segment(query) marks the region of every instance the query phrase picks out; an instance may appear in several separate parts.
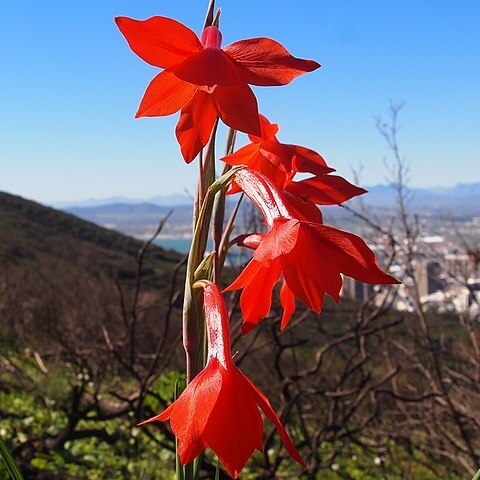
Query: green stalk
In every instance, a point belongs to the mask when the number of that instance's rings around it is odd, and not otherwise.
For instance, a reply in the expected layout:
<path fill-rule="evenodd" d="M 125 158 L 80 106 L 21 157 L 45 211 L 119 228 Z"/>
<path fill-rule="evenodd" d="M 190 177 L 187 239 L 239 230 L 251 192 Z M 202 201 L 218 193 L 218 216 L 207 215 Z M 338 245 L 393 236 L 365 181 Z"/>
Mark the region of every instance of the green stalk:
<path fill-rule="evenodd" d="M 191 382 L 200 368 L 204 365 L 206 357 L 206 350 L 205 345 L 200 349 L 200 342 L 206 344 L 205 328 L 203 318 L 203 313 L 199 311 L 196 298 L 191 285 L 196 281 L 195 273 L 208 272 L 208 268 L 203 270 L 205 263 L 203 258 L 205 253 L 212 216 L 213 201 L 217 192 L 226 187 L 236 169 L 232 170 L 215 181 L 215 150 L 216 124 L 209 143 L 205 157 L 200 159 L 200 174 L 197 191 L 196 203 L 194 211 L 194 231 L 187 262 L 183 312 L 183 341 L 186 354 L 186 364 L 187 384 Z M 186 465 L 183 469 L 177 465 L 177 480 L 193 480 L 200 470 L 200 464 L 197 462 Z M 179 470 L 184 470 L 184 478 L 179 477 Z"/>
<path fill-rule="evenodd" d="M 478 470 L 478 471 L 475 475 L 472 480 L 480 480 L 480 470 Z"/>
<path fill-rule="evenodd" d="M 192 288 L 195 278 L 195 272 L 203 260 L 208 238 L 212 207 L 211 202 L 206 202 L 209 190 L 215 179 L 215 151 L 214 147 L 216 135 L 216 124 L 209 143 L 204 163 L 200 161 L 200 171 L 194 215 L 194 232 L 187 262 L 183 310 L 183 342 L 186 355 L 186 368 L 187 384 L 191 382 L 197 373 L 197 363 L 202 325 L 202 314 L 198 311 L 197 304 Z"/>
<path fill-rule="evenodd" d="M 225 195 L 226 193 L 226 186 L 216 195 L 213 208 L 213 231 L 214 253 L 214 266 L 213 279 L 215 283 L 219 282 L 224 260 L 224 253 L 222 250 L 222 239 L 224 231 L 224 227 L 226 203 Z M 236 137 L 236 130 L 229 128 L 225 152 L 225 156 L 233 153 Z M 223 175 L 227 173 L 231 168 L 229 164 L 224 164 Z"/>

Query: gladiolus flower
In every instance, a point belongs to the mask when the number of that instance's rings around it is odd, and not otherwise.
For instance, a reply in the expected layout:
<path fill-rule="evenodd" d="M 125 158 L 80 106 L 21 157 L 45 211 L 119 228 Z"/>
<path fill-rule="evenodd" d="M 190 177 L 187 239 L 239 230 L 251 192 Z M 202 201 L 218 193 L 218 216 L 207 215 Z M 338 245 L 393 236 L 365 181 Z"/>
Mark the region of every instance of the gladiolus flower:
<path fill-rule="evenodd" d="M 353 185 L 340 176 L 329 174 L 334 171 L 317 152 L 300 146 L 280 143 L 277 139 L 278 125 L 270 123 L 266 117 L 259 115 L 262 131 L 262 137 L 249 136 L 251 143 L 241 148 L 236 152 L 221 159 L 226 163 L 233 166 L 245 165 L 250 169 L 259 172 L 268 177 L 273 184 L 284 192 L 284 199 L 288 204 L 295 217 L 304 220 L 322 222 L 321 213 L 315 205 L 338 205 L 356 196 L 366 193 L 364 189 Z M 314 176 L 298 182 L 292 180 L 297 172 L 314 174 Z M 233 182 L 228 193 L 233 194 L 242 190 Z"/>
<path fill-rule="evenodd" d="M 280 43 L 268 38 L 257 38 L 241 40 L 221 48 L 222 36 L 217 27 L 212 25 L 205 28 L 200 39 L 186 26 L 170 18 L 156 16 L 143 21 L 118 16 L 115 21 L 134 53 L 151 65 L 165 69 L 150 82 L 135 117 L 169 115 L 181 110 L 180 119 L 176 128 L 176 134 L 184 158 L 187 163 L 191 162 L 209 140 L 218 117 L 231 128 L 255 135 L 261 135 L 256 99 L 249 85 L 268 86 L 285 85 L 301 74 L 315 70 L 320 66 L 317 62 L 293 57 Z"/>
<path fill-rule="evenodd" d="M 276 427 L 283 443 L 288 452 L 300 465 L 305 466 L 303 461 L 268 400 L 257 388 L 233 363 L 231 357 L 228 314 L 225 303 L 217 286 L 210 281 L 200 280 L 193 287 L 204 287 L 204 305 L 208 338 L 208 357 L 205 369 L 198 374 L 174 403 L 160 414 L 142 423 L 170 420 L 171 427 L 178 440 L 178 453 L 182 464 L 191 463 L 207 446 L 213 450 L 230 475 L 236 478 L 255 449 L 262 451 L 263 423 L 259 408 Z"/>
<path fill-rule="evenodd" d="M 233 166 L 244 165 L 267 176 L 277 187 L 284 188 L 285 184 L 298 172 L 306 172 L 318 175 L 324 175 L 335 170 L 328 166 L 320 154 L 307 148 L 295 145 L 280 143 L 276 137 L 279 129 L 278 124 L 272 124 L 264 115 L 259 115 L 261 128 L 261 136 L 248 135 L 251 142 L 234 153 L 221 159 L 226 163 Z"/>
<path fill-rule="evenodd" d="M 315 312 L 321 313 L 325 292 L 338 303 L 342 284 L 341 273 L 366 283 L 379 284 L 394 284 L 399 282 L 381 270 L 377 263 L 373 253 L 359 236 L 321 224 L 296 218 L 292 213 L 282 194 L 271 181 L 260 173 L 247 169 L 242 169 L 235 174 L 235 181 L 262 212 L 269 227 L 268 233 L 257 239 L 257 245 L 252 259 L 238 277 L 226 290 L 243 289 L 240 300 L 244 321 L 242 333 L 247 333 L 267 315 L 271 306 L 271 296 L 273 288 L 282 275 L 284 280 L 280 294 L 280 298 L 284 311 L 280 328 L 285 328 L 295 309 L 295 296 Z M 250 240 L 250 246 L 254 246 L 254 241 Z"/>

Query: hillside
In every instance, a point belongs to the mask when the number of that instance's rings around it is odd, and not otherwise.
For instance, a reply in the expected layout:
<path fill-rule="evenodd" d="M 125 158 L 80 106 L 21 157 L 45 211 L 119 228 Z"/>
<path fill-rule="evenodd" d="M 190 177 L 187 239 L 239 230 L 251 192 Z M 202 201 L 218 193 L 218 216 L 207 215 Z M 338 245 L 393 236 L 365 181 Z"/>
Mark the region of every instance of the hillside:
<path fill-rule="evenodd" d="M 143 243 L 124 235 L 104 228 L 74 216 L 7 193 L 0 192 L 0 265 L 4 268 L 8 265 L 39 265 L 45 270 L 50 265 L 61 264 L 67 274 L 79 269 L 96 277 L 105 276 L 113 279 L 126 280 L 134 278 L 136 270 L 136 256 Z M 158 282 L 158 278 L 171 269 L 182 258 L 176 252 L 164 250 L 158 247 L 151 247 L 145 259 L 145 274 L 149 282 Z"/>
<path fill-rule="evenodd" d="M 143 327 L 137 335 L 136 344 L 143 351 L 154 350 L 158 335 L 174 335 L 178 327 L 181 303 L 169 307 L 175 268 L 183 257 L 179 253 L 154 246 L 150 248 L 144 258 L 139 295 L 134 296 L 137 271 L 137 256 L 143 244 L 135 239 L 100 227 L 69 214 L 46 207 L 20 197 L 0 192 L 0 344 L 38 349 L 42 355 L 57 355 L 75 362 L 79 357 L 92 359 L 99 365 L 111 356 L 105 344 L 104 332 L 107 328 L 111 339 L 121 347 L 133 321 L 140 321 Z M 174 319 L 170 333 L 159 327 L 168 317 Z M 177 288 L 181 288 L 183 282 L 179 275 L 176 281 Z M 151 333 L 156 328 L 156 336 Z"/>

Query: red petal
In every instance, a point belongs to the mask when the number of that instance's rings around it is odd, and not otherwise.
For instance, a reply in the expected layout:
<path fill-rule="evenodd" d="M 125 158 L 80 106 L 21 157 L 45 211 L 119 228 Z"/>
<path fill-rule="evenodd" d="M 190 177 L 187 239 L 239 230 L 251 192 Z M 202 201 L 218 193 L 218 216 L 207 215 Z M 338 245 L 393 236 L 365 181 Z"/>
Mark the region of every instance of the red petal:
<path fill-rule="evenodd" d="M 176 136 L 181 148 L 182 154 L 186 163 L 190 163 L 199 153 L 204 146 L 208 143 L 217 118 L 216 112 L 212 104 L 210 95 L 202 91 L 197 91 L 191 101 L 182 110 L 180 118 L 176 128 Z"/>
<path fill-rule="evenodd" d="M 320 243 L 324 245 L 325 255 L 332 259 L 337 266 L 338 271 L 346 275 L 366 283 L 379 284 L 397 284 L 401 282 L 382 271 L 377 262 L 374 254 L 361 238 L 353 234 L 324 225 L 313 224 L 309 224 L 309 227 L 314 230 Z"/>
<path fill-rule="evenodd" d="M 325 290 L 328 279 L 328 275 L 321 270 L 326 267 L 324 263 L 318 263 L 318 255 L 307 260 L 308 254 L 304 257 L 296 258 L 292 260 L 283 258 L 281 260 L 284 277 L 289 289 L 306 305 L 318 314 L 322 309 Z M 316 261 L 316 267 L 309 267 L 305 263 Z M 341 279 L 338 277 L 335 283 L 341 285 Z M 309 253 L 313 253 L 310 249 Z"/>
<path fill-rule="evenodd" d="M 228 287 L 224 289 L 224 293 L 226 291 L 237 290 L 242 288 L 255 278 L 255 277 L 262 267 L 262 264 L 252 259 L 242 271 L 239 275 Z"/>
<path fill-rule="evenodd" d="M 238 70 L 230 58 L 222 50 L 210 48 L 206 48 L 192 56 L 176 67 L 173 70 L 177 77 L 187 82 L 203 87 L 211 93 L 213 91 L 213 87 L 218 85 L 228 87 L 244 85 L 245 83 L 239 74 Z"/>
<path fill-rule="evenodd" d="M 292 171 L 307 172 L 317 175 L 325 175 L 336 170 L 328 166 L 322 156 L 313 150 L 301 146 L 293 145 L 285 145 L 285 148 L 288 148 L 291 156 L 295 158 L 293 163 L 292 161 Z"/>
<path fill-rule="evenodd" d="M 221 159 L 226 163 L 232 165 L 247 165 L 251 169 L 262 173 L 275 185 L 280 188 L 284 185 L 288 176 L 284 168 L 279 168 L 280 162 L 281 159 L 273 153 L 267 151 L 263 148 L 263 144 L 250 143 L 240 149 L 236 152 Z M 238 187 L 233 187 L 229 193 L 235 193 L 239 192 Z"/>
<path fill-rule="evenodd" d="M 265 236 L 263 240 L 254 252 L 254 259 L 266 265 L 277 258 L 288 254 L 296 247 L 298 234 L 300 227 L 300 222 L 296 219 L 282 220 L 276 220 L 271 229 Z"/>
<path fill-rule="evenodd" d="M 224 157 L 220 159 L 230 165 L 248 165 L 252 158 L 253 158 L 258 154 L 259 150 L 259 145 L 254 143 L 246 145 L 235 152 L 234 153 Z"/>
<path fill-rule="evenodd" d="M 242 325 L 242 335 L 245 335 L 263 320 L 268 314 L 270 310 L 272 301 L 272 294 L 273 288 L 280 276 L 281 272 L 281 267 L 280 262 L 273 261 L 269 266 L 262 266 L 253 279 L 245 287 L 240 298 L 240 304 L 244 321 Z"/>
<path fill-rule="evenodd" d="M 126 39 L 131 49 L 141 58 L 148 63 L 161 68 L 169 68 L 183 61 L 188 57 L 203 49 L 203 47 L 195 33 L 184 25 L 172 19 L 164 17 L 157 16 L 144 20 L 137 20 L 126 17 L 116 17 L 115 21 L 118 27 Z"/>
<path fill-rule="evenodd" d="M 237 239 L 237 245 L 242 246 L 255 250 L 263 239 L 265 235 L 266 234 L 246 234 Z"/>
<path fill-rule="evenodd" d="M 327 293 L 338 302 L 342 281 L 339 268 L 331 251 L 318 236 L 315 228 L 317 224 L 302 222 L 298 231 L 297 243 L 288 256 L 282 257 L 282 263 L 285 280 L 294 294 L 315 311 L 319 313 L 323 304 L 323 292 Z"/>
<path fill-rule="evenodd" d="M 169 71 L 163 71 L 155 77 L 148 86 L 136 114 L 136 118 L 140 117 L 165 116 L 175 113 L 188 103 L 195 93 L 196 89 L 195 87 L 178 79 Z"/>
<path fill-rule="evenodd" d="M 321 205 L 329 205 L 340 204 L 355 196 L 366 193 L 365 189 L 356 186 L 350 183 L 342 177 L 334 175 L 320 175 L 297 182 L 290 183 L 287 188 L 289 192 L 299 195 L 310 200 L 316 204 Z"/>
<path fill-rule="evenodd" d="M 141 422 L 137 424 L 137 426 L 141 426 L 156 421 L 165 421 L 169 419 L 174 409 L 175 403 L 173 403 L 162 412 L 159 414 L 155 416 Z"/>
<path fill-rule="evenodd" d="M 208 361 L 215 359 L 219 361 L 221 365 L 226 368 L 232 364 L 231 359 L 229 322 L 227 308 L 219 289 L 217 285 L 208 280 L 200 280 L 194 285 L 203 287 L 204 291 L 204 305 L 205 319 L 208 335 Z"/>
<path fill-rule="evenodd" d="M 282 170 L 285 172 L 290 172 L 292 160 L 290 155 L 288 149 L 275 138 L 270 138 L 272 139 L 263 140 L 260 145 L 262 154 L 266 157 L 271 164 L 277 168 Z"/>
<path fill-rule="evenodd" d="M 234 180 L 238 185 L 250 199 L 261 211 L 264 216 L 267 223 L 272 227 L 275 220 L 283 219 L 287 219 L 292 217 L 289 211 L 284 198 L 277 187 L 265 176 L 260 173 L 248 168 L 244 168 L 235 173 Z"/>
<path fill-rule="evenodd" d="M 249 143 L 236 152 L 221 159 L 230 165 L 246 165 L 251 169 L 261 173 L 267 177 L 275 185 L 280 188 L 284 185 L 288 176 L 284 168 L 280 168 L 271 161 L 276 161 L 277 165 L 280 164 L 280 159 L 272 153 L 265 150 L 264 151 L 263 144 Z M 230 193 L 238 192 L 238 187 L 236 188 L 232 188 Z"/>
<path fill-rule="evenodd" d="M 341 285 L 342 285 L 341 273 L 367 283 L 380 283 L 384 284 L 399 283 L 395 279 L 382 271 L 377 264 L 374 254 L 360 238 L 352 234 L 323 225 L 312 223 L 302 222 L 298 234 L 297 243 L 290 253 L 280 258 L 285 280 L 292 292 L 313 310 L 319 313 L 322 307 L 324 292 L 330 295 L 335 301 L 339 301 Z"/>
<path fill-rule="evenodd" d="M 278 124 L 274 124 L 270 123 L 268 119 L 264 115 L 260 114 L 259 115 L 261 125 L 262 137 L 256 137 L 252 135 L 249 136 L 251 142 L 259 143 L 263 140 L 271 139 L 275 137 L 279 130 Z"/>
<path fill-rule="evenodd" d="M 283 330 L 287 325 L 289 321 L 296 309 L 295 296 L 288 286 L 283 280 L 280 292 L 280 298 L 281 304 L 284 310 L 281 323 L 281 330 Z"/>
<path fill-rule="evenodd" d="M 232 364 L 228 370 L 222 370 L 223 382 L 221 391 L 216 402 L 212 407 L 212 413 L 206 426 L 203 436 L 205 443 L 212 449 L 231 476 L 236 478 L 256 448 L 262 451 L 263 429 L 263 422 L 255 399 L 252 395 L 250 387 L 246 386 L 241 372 Z"/>
<path fill-rule="evenodd" d="M 225 47 L 224 51 L 240 64 L 242 76 L 246 82 L 254 85 L 265 86 L 285 85 L 301 74 L 312 71 L 320 67 L 318 63 L 312 60 L 299 59 L 292 56 L 280 43 L 268 38 L 254 38 L 245 40 L 238 41 Z"/>
<path fill-rule="evenodd" d="M 261 131 L 258 113 L 257 101 L 253 92 L 247 84 L 231 87 L 221 86 L 216 87 L 212 94 L 212 98 L 219 116 L 225 124 L 237 130 L 256 135 L 260 135 Z"/>
<path fill-rule="evenodd" d="M 159 415 L 141 423 L 142 424 L 157 420 L 165 421 L 170 418 L 171 427 L 178 440 L 178 450 L 182 464 L 191 463 L 207 446 L 203 438 L 203 433 L 209 420 L 213 406 L 216 402 L 222 387 L 222 377 L 218 362 L 214 361 L 208 364 L 205 369 L 198 374 L 182 393 L 177 400 Z"/>
<path fill-rule="evenodd" d="M 255 170 L 261 173 L 269 179 L 271 183 L 277 187 L 277 188 L 282 189 L 287 180 L 289 176 L 287 172 L 282 168 L 275 166 L 272 162 L 272 155 L 265 156 L 266 151 L 262 149 L 257 156 L 248 165 L 250 169 Z"/>
<path fill-rule="evenodd" d="M 251 388 L 251 392 L 255 399 L 258 405 L 263 411 L 269 420 L 274 424 L 278 431 L 285 447 L 292 458 L 302 466 L 305 467 L 305 464 L 299 453 L 290 438 L 284 427 L 276 414 L 267 398 L 241 371 L 239 371 Z"/>
<path fill-rule="evenodd" d="M 292 213 L 294 217 L 301 220 L 313 222 L 318 223 L 323 223 L 323 217 L 321 212 L 317 206 L 312 202 L 293 194 L 287 190 L 283 191 L 286 202 L 287 201 L 289 209 Z M 290 188 L 290 183 L 287 188 Z"/>
<path fill-rule="evenodd" d="M 235 181 L 232 181 L 226 193 L 228 195 L 232 195 L 237 193 L 241 193 L 242 191 L 241 189 Z"/>

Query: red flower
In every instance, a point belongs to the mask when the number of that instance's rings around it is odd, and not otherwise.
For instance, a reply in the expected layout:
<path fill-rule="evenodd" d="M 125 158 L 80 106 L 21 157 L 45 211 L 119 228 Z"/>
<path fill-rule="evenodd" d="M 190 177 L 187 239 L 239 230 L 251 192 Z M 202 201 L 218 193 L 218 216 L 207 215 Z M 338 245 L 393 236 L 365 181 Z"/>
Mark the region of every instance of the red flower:
<path fill-rule="evenodd" d="M 321 311 L 325 292 L 338 303 L 342 284 L 341 273 L 366 283 L 394 284 L 399 282 L 380 269 L 373 253 L 358 236 L 315 222 L 301 220 L 293 215 L 279 190 L 263 174 L 244 168 L 235 174 L 235 181 L 261 210 L 270 229 L 266 235 L 249 241 L 251 247 L 258 244 L 252 259 L 239 276 L 226 290 L 243 289 L 240 300 L 244 321 L 242 333 L 247 333 L 267 315 L 271 306 L 271 295 L 274 286 L 283 274 L 284 281 L 280 294 L 281 303 L 284 309 L 281 328 L 285 328 L 295 309 L 295 296 L 317 313 Z"/>
<path fill-rule="evenodd" d="M 140 104 L 136 117 L 149 116 L 165 116 L 181 111 L 176 133 L 184 159 L 189 164 L 208 142 L 218 116 L 228 126 L 247 133 L 261 135 L 256 98 L 248 84 L 263 86 L 285 85 L 301 74 L 317 69 L 320 65 L 316 61 L 294 58 L 279 42 L 266 38 L 257 38 L 238 41 L 221 49 L 222 34 L 215 26 L 209 26 L 203 31 L 201 40 L 187 27 L 173 19 L 156 16 L 143 21 L 118 16 L 115 21 L 133 51 L 145 61 L 164 70 L 151 81 Z"/>
<path fill-rule="evenodd" d="M 261 137 L 249 136 L 251 143 L 243 147 L 236 152 L 223 158 L 224 162 L 231 165 L 246 165 L 249 169 L 257 171 L 268 177 L 273 184 L 284 192 L 284 198 L 295 217 L 304 220 L 322 222 L 321 213 L 315 205 L 331 205 L 340 204 L 355 196 L 363 194 L 367 191 L 354 185 L 338 175 L 329 175 L 334 171 L 317 152 L 300 146 L 280 143 L 277 139 L 278 125 L 270 123 L 266 117 L 259 115 L 263 133 Z M 314 176 L 298 182 L 292 181 L 297 172 L 310 173 Z M 233 194 L 242 190 L 233 182 L 228 193 Z"/>
<path fill-rule="evenodd" d="M 210 281 L 202 280 L 194 285 L 204 287 L 204 304 L 208 338 L 208 356 L 206 368 L 197 375 L 176 401 L 160 414 L 142 423 L 170 420 L 170 425 L 178 440 L 178 450 L 181 463 L 186 464 L 191 462 L 208 446 L 214 451 L 231 476 L 235 479 L 255 449 L 262 451 L 263 423 L 259 407 L 278 430 L 283 443 L 289 453 L 300 465 L 305 466 L 303 461 L 266 397 L 254 385 L 232 362 L 230 348 L 228 315 L 225 303 L 217 286 Z"/>
<path fill-rule="evenodd" d="M 283 188 L 288 181 L 298 172 L 306 172 L 318 175 L 324 175 L 334 171 L 317 152 L 301 146 L 280 143 L 276 138 L 279 128 L 277 124 L 271 124 L 265 116 L 259 115 L 261 127 L 261 136 L 248 135 L 251 142 L 234 153 L 221 159 L 226 163 L 233 166 L 244 165 L 253 170 L 263 173 L 279 188 Z"/>

